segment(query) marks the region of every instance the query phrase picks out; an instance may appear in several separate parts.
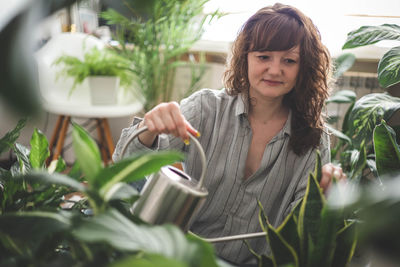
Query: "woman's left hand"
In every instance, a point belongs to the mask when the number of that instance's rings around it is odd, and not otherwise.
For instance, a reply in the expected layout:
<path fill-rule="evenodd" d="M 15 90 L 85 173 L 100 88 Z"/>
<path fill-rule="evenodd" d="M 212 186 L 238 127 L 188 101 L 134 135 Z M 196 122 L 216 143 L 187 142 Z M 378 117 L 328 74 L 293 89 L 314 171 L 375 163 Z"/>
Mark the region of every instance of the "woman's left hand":
<path fill-rule="evenodd" d="M 345 173 L 343 171 L 341 167 L 333 165 L 332 163 L 326 163 L 322 168 L 322 177 L 320 183 L 321 188 L 322 188 L 325 194 L 331 185 L 334 177 L 340 182 L 346 182 L 347 177 Z"/>

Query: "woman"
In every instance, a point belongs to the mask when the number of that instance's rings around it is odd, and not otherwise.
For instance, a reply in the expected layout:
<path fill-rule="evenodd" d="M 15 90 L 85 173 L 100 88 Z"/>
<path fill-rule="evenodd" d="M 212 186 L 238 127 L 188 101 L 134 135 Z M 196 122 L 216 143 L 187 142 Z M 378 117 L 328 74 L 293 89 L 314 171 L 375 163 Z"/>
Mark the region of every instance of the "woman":
<path fill-rule="evenodd" d="M 141 134 L 128 148 L 129 153 L 139 150 L 174 148 L 188 152 L 183 168 L 192 177 L 199 177 L 201 170 L 198 161 L 196 148 L 184 145 L 181 139 L 188 143 L 188 129 L 201 131 L 199 140 L 205 151 L 208 161 L 205 185 L 209 192 L 208 198 L 191 226 L 191 231 L 203 237 L 216 237 L 261 231 L 258 220 L 257 198 L 261 202 L 270 221 L 276 228 L 299 200 L 304 196 L 308 174 L 314 169 L 316 150 L 319 149 L 324 164 L 321 185 L 323 189 L 327 189 L 333 177 L 345 178 L 341 169 L 330 164 L 329 137 L 325 131 L 322 110 L 328 94 L 328 76 L 330 69 L 330 59 L 328 51 L 321 42 L 318 31 L 309 18 L 293 7 L 280 4 L 258 10 L 244 25 L 233 45 L 232 57 L 225 73 L 226 90 L 202 90 L 183 100 L 180 105 L 174 102 L 160 104 L 146 114 L 143 120 L 136 118 L 130 128 L 124 129 L 113 159 L 119 160 L 121 150 L 130 134 L 138 127 L 148 126 L 149 130 Z M 255 259 L 241 240 L 215 244 L 217 254 L 222 258 L 236 264 L 252 263 Z M 266 238 L 248 240 L 255 252 L 267 253 Z"/>

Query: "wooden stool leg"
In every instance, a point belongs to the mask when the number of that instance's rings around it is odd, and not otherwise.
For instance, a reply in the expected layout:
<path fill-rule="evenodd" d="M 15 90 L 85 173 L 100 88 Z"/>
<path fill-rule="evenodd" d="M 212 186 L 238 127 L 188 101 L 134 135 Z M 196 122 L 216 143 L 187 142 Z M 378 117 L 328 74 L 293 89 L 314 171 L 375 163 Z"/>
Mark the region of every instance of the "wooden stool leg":
<path fill-rule="evenodd" d="M 59 115 L 54 129 L 50 140 L 49 147 L 50 154 L 46 162 L 47 165 L 49 165 L 52 157 L 53 156 L 53 152 L 54 146 L 58 139 L 61 128 L 62 123 L 65 118 L 65 116 L 61 115 Z"/>
<path fill-rule="evenodd" d="M 59 134 L 59 137 L 56 143 L 56 147 L 54 153 L 52 157 L 52 161 L 55 160 L 57 160 L 61 153 L 63 148 L 65 139 L 69 124 L 70 120 L 70 116 L 65 116 L 65 117 L 62 123 L 61 130 Z"/>
<path fill-rule="evenodd" d="M 104 135 L 103 130 L 102 123 L 101 119 L 96 119 L 97 125 L 97 129 L 99 141 L 99 146 L 101 153 L 104 165 L 105 166 L 107 166 L 109 160 L 106 149 L 106 144 Z"/>
<path fill-rule="evenodd" d="M 112 156 L 114 152 L 115 147 L 114 144 L 111 133 L 108 121 L 106 118 L 102 118 L 104 119 L 101 119 L 103 123 L 103 126 L 105 137 L 107 144 L 109 158 L 112 163 Z"/>

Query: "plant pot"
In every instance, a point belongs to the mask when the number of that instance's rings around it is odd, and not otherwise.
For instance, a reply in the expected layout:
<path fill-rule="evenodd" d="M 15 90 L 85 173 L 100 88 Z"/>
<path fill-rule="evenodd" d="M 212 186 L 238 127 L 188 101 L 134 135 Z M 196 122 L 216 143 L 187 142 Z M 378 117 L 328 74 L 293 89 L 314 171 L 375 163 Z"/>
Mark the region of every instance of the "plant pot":
<path fill-rule="evenodd" d="M 91 100 L 92 105 L 112 105 L 117 104 L 117 93 L 119 86 L 120 78 L 115 76 L 90 76 L 88 78 L 90 90 Z"/>

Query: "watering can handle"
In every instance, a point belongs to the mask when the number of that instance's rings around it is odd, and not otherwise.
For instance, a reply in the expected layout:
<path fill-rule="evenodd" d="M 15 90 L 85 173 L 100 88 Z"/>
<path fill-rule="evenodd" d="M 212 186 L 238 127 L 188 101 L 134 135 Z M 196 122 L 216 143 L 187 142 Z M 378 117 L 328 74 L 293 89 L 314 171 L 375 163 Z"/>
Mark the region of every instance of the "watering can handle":
<path fill-rule="evenodd" d="M 202 168 L 201 174 L 197 187 L 197 189 L 201 189 L 203 185 L 205 175 L 206 167 L 206 157 L 203 149 L 201 145 L 197 139 L 191 134 L 189 133 L 190 138 L 194 143 L 198 149 L 199 151 Z M 140 134 L 147 130 L 149 130 L 148 129 L 147 125 L 136 130 L 128 139 L 122 150 L 121 155 L 122 156 L 124 155 L 128 146 L 132 141 L 135 138 Z"/>

